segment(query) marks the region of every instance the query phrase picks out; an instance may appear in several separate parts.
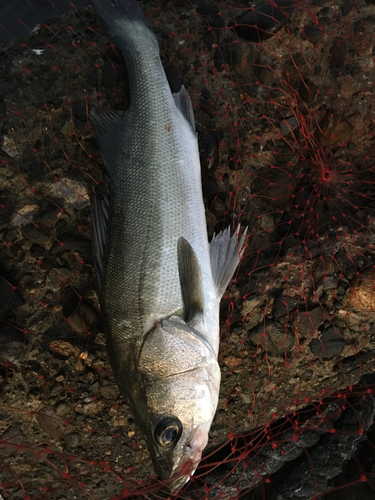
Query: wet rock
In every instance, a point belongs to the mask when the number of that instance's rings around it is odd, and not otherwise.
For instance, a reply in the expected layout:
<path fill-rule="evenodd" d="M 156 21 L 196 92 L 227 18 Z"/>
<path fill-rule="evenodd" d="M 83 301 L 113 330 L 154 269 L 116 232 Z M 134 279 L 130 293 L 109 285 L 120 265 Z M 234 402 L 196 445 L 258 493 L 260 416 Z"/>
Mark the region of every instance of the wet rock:
<path fill-rule="evenodd" d="M 115 400 L 118 395 L 119 391 L 118 387 L 114 385 L 109 385 L 107 386 L 101 386 L 100 389 L 100 394 L 105 398 L 112 401 Z"/>
<path fill-rule="evenodd" d="M 293 327 L 298 331 L 300 335 L 308 336 L 312 333 L 317 332 L 319 327 L 325 321 L 324 311 L 321 307 L 317 307 L 309 311 L 303 312 L 298 311 L 293 319 Z"/>
<path fill-rule="evenodd" d="M 23 227 L 22 230 L 23 235 L 29 239 L 31 241 L 38 244 L 45 243 L 49 241 L 50 241 L 50 237 L 43 229 L 43 228 L 38 225 L 31 222 Z"/>
<path fill-rule="evenodd" d="M 253 344 L 260 346 L 267 352 L 279 356 L 284 356 L 290 352 L 294 345 L 295 339 L 294 334 L 282 326 L 277 325 L 275 322 L 267 321 L 265 325 L 261 325 L 249 331 L 249 338 Z"/>
<path fill-rule="evenodd" d="M 216 29 L 225 27 L 225 22 L 224 18 L 220 15 L 220 11 L 218 6 L 214 0 L 201 0 L 196 8 L 196 12 L 201 15 L 205 17 L 205 21 L 212 27 Z"/>
<path fill-rule="evenodd" d="M 337 266 L 341 277 L 350 280 L 352 280 L 356 274 L 357 270 L 352 258 L 347 254 L 347 250 L 345 248 L 341 248 L 334 256 L 336 266 Z"/>
<path fill-rule="evenodd" d="M 95 337 L 94 342 L 97 345 L 102 346 L 106 346 L 106 339 L 104 334 L 99 332 Z"/>
<path fill-rule="evenodd" d="M 54 340 L 50 345 L 51 349 L 59 354 L 63 356 L 70 357 L 79 357 L 79 350 L 70 343 L 62 340 Z"/>
<path fill-rule="evenodd" d="M 272 314 L 274 318 L 279 318 L 284 317 L 289 314 L 297 308 L 298 303 L 298 299 L 293 297 L 289 297 L 282 295 L 275 299 L 272 310 Z"/>
<path fill-rule="evenodd" d="M 335 276 L 326 276 L 323 278 L 318 282 L 317 281 L 315 293 L 317 298 L 319 298 L 321 303 L 322 303 L 326 302 L 322 298 L 326 291 L 327 290 L 337 290 L 338 284 L 338 278 Z M 327 299 L 328 295 L 326 298 Z"/>
<path fill-rule="evenodd" d="M 0 275 L 0 317 L 5 315 L 10 308 L 14 310 L 18 307 L 24 302 L 21 294 L 19 290 L 14 286 L 4 277 Z"/>
<path fill-rule="evenodd" d="M 201 109 L 211 117 L 213 118 L 215 115 L 215 108 L 214 104 L 211 99 L 206 98 L 203 96 L 202 95 L 199 99 L 199 105 Z"/>
<path fill-rule="evenodd" d="M 324 422 L 319 423 L 319 432 L 314 432 L 318 439 L 311 447 L 296 460 L 287 464 L 271 478 L 271 488 L 267 494 L 267 500 L 296 500 L 307 500 L 325 493 L 330 486 L 335 495 L 328 498 L 336 499 L 340 498 L 354 500 L 371 500 L 373 495 L 372 491 L 366 488 L 363 493 L 353 493 L 347 485 L 348 474 L 358 474 L 358 454 L 360 443 L 364 441 L 369 424 L 373 422 L 374 410 L 374 398 L 370 397 L 357 401 L 351 401 L 342 412 L 336 404 L 335 413 L 337 417 L 329 417 L 326 412 Z M 339 481 L 335 483 L 332 480 L 338 476 Z M 295 443 L 300 448 L 304 448 L 303 444 Z M 324 429 L 322 425 L 325 421 L 328 425 Z M 355 457 L 355 461 L 349 462 L 349 459 Z M 369 453 L 365 451 L 366 461 Z M 338 490 L 334 489 L 333 485 L 338 486 Z M 268 457 L 268 461 L 272 461 L 272 458 Z M 284 463 L 284 456 L 280 459 Z M 364 429 L 360 427 L 365 423 Z M 345 488 L 341 489 L 344 483 Z M 295 496 L 298 490 L 298 497 Z M 275 454 L 271 451 L 271 456 Z"/>
<path fill-rule="evenodd" d="M 303 30 L 303 32 L 307 40 L 311 43 L 315 45 L 322 39 L 323 35 L 323 31 L 316 26 L 310 25 L 306 26 Z"/>
<path fill-rule="evenodd" d="M 355 352 L 357 353 L 355 355 L 351 355 L 353 349 L 347 344 L 343 351 L 342 356 L 346 358 L 342 360 L 342 366 L 352 368 L 357 367 L 361 367 L 367 363 L 374 360 L 375 350 Z M 372 374 L 374 377 L 375 373 Z"/>
<path fill-rule="evenodd" d="M 373 311 L 375 307 L 375 268 L 370 268 L 363 271 L 357 275 L 351 284 L 347 297 L 347 302 L 353 307 L 360 310 L 369 311 Z"/>
<path fill-rule="evenodd" d="M 205 178 L 202 183 L 203 197 L 206 198 L 208 202 L 211 202 L 214 197 L 218 195 L 218 186 L 217 182 L 215 178 L 211 176 L 210 176 L 206 178 Z"/>
<path fill-rule="evenodd" d="M 98 313 L 91 305 L 84 301 L 81 301 L 77 310 L 73 314 L 69 316 L 68 321 L 70 326 L 76 333 L 81 334 L 89 332 L 98 321 Z"/>
<path fill-rule="evenodd" d="M 261 216 L 259 220 L 259 227 L 264 231 L 268 231 L 274 228 L 275 223 L 273 218 L 270 216 L 263 215 L 265 216 Z"/>
<path fill-rule="evenodd" d="M 309 346 L 313 354 L 320 357 L 324 359 L 328 359 L 336 355 L 340 355 L 342 352 L 346 344 L 346 342 L 343 338 L 339 330 L 335 327 L 330 327 L 323 331 L 319 338 L 315 338 L 310 342 Z"/>
<path fill-rule="evenodd" d="M 266 86 L 270 86 L 274 83 L 276 79 L 275 70 L 271 67 L 260 66 L 255 68 L 255 72 L 258 79 L 262 84 Z"/>
<path fill-rule="evenodd" d="M 113 61 L 107 60 L 104 64 L 102 70 L 102 74 L 101 85 L 106 88 L 112 88 L 118 85 L 118 84 L 126 79 L 127 73 L 125 65 Z"/>
<path fill-rule="evenodd" d="M 59 417 L 52 409 L 48 408 L 35 414 L 35 418 L 40 428 L 43 432 L 49 436 L 54 439 L 59 439 L 64 433 L 66 426 L 63 421 Z"/>
<path fill-rule="evenodd" d="M 12 88 L 12 84 L 8 82 L 1 82 L 0 85 L 0 99 L 3 99 L 9 92 Z"/>
<path fill-rule="evenodd" d="M 177 93 L 180 91 L 182 83 L 182 77 L 180 69 L 175 65 L 172 64 L 165 67 L 165 73 L 172 93 Z"/>
<path fill-rule="evenodd" d="M 239 43 L 233 44 L 227 47 L 228 61 L 233 72 L 240 76 L 249 83 L 261 78 L 257 72 L 264 66 L 256 66 L 259 62 L 259 48 L 255 45 L 239 41 Z"/>
<path fill-rule="evenodd" d="M 12 215 L 11 220 L 11 224 L 13 225 L 17 225 L 21 226 L 31 222 L 30 221 L 33 219 L 33 215 L 36 214 L 36 213 L 38 209 L 38 205 L 34 204 L 30 204 L 22 207 L 17 208 L 17 211 Z"/>
<path fill-rule="evenodd" d="M 244 169 L 243 165 L 238 153 L 233 151 L 229 153 L 228 162 L 228 166 L 231 171 L 239 171 Z"/>
<path fill-rule="evenodd" d="M 47 275 L 45 284 L 47 289 L 50 290 L 54 291 L 59 290 L 62 285 L 63 276 L 66 275 L 67 269 L 63 268 L 61 269 L 52 269 Z"/>
<path fill-rule="evenodd" d="M 0 322 L 0 359 L 2 363 L 11 363 L 17 366 L 21 364 L 26 354 L 26 350 L 27 338 L 23 331 L 16 328 L 8 324 Z"/>
<path fill-rule="evenodd" d="M 81 435 L 78 431 L 74 431 L 64 435 L 64 446 L 69 449 L 75 448 L 76 447 L 81 443 L 82 439 Z"/>
<path fill-rule="evenodd" d="M 4 152 L 12 158 L 21 158 L 22 154 L 22 153 L 21 149 L 17 143 L 12 137 L 4 135 L 3 139 L 2 150 Z"/>
<path fill-rule="evenodd" d="M 223 47 L 218 46 L 215 50 L 213 59 L 215 68 L 219 71 L 223 70 L 225 66 L 225 59 L 223 53 Z"/>
<path fill-rule="evenodd" d="M 0 226 L 6 225 L 10 222 L 11 214 L 9 210 L 9 209 L 4 206 L 0 208 Z"/>
<path fill-rule="evenodd" d="M 50 255 L 56 255 L 63 251 L 76 251 L 83 255 L 87 254 L 91 252 L 91 244 L 90 240 L 79 235 L 74 235 L 68 232 L 64 232 L 56 238 L 59 241 L 55 241 L 50 250 Z"/>
<path fill-rule="evenodd" d="M 346 1 L 342 6 L 341 9 L 342 16 L 347 16 L 353 10 L 354 6 L 351 2 Z"/>
<path fill-rule="evenodd" d="M 331 148 L 346 144 L 351 141 L 354 127 L 348 120 L 339 116 L 335 113 L 331 111 L 327 111 L 319 123 L 319 125 L 315 133 L 315 137 L 321 146 Z"/>
<path fill-rule="evenodd" d="M 43 258 L 46 253 L 45 249 L 41 245 L 34 243 L 31 247 L 30 252 L 30 256 L 33 257 L 38 260 L 42 258 Z"/>
<path fill-rule="evenodd" d="M 96 87 L 98 83 L 98 76 L 96 71 L 93 71 L 88 77 L 86 81 L 87 83 L 88 84 L 94 87 Z"/>
<path fill-rule="evenodd" d="M 222 358 L 222 361 L 224 365 L 231 369 L 236 368 L 238 368 L 242 362 L 242 358 L 234 356 L 235 355 L 229 355 Z"/>
<path fill-rule="evenodd" d="M 1 433 L 0 438 L 3 442 L 7 440 L 12 441 L 13 439 L 17 439 L 18 444 L 19 443 L 23 441 L 22 436 L 23 438 L 24 434 L 22 427 L 16 424 L 17 425 L 11 425 L 3 431 Z"/>
<path fill-rule="evenodd" d="M 218 148 L 218 140 L 217 134 L 213 135 L 206 129 L 199 137 L 198 141 L 200 160 L 202 169 L 208 173 L 213 173 L 217 169 L 219 161 Z"/>
<path fill-rule="evenodd" d="M 74 209 L 79 210 L 85 207 L 89 204 L 89 188 L 87 184 L 81 181 L 77 181 L 71 178 L 64 178 L 64 179 L 55 181 L 54 183 L 49 186 L 49 195 L 57 200 L 57 204 L 63 208 L 73 207 Z"/>
<path fill-rule="evenodd" d="M 370 15 L 360 19 L 354 25 L 354 30 L 355 34 L 363 34 L 368 28 L 372 29 L 374 24 L 375 24 L 375 17 L 374 15 Z"/>
<path fill-rule="evenodd" d="M 298 90 L 300 96 L 303 101 L 309 104 L 311 104 L 314 100 L 317 94 L 317 87 L 314 82 L 308 79 L 303 79 L 300 83 Z"/>
<path fill-rule="evenodd" d="M 238 35 L 252 42 L 260 42 L 265 40 L 270 37 L 286 24 L 294 9 L 294 5 L 291 1 L 285 0 L 275 0 L 271 3 L 263 1 L 254 8 L 246 11 L 235 19 L 235 24 L 229 26 L 235 30 Z"/>
<path fill-rule="evenodd" d="M 59 211 L 59 210 L 55 205 L 51 203 L 47 203 L 46 205 L 39 209 L 37 213 L 35 214 L 33 218 L 33 222 L 37 224 L 44 224 L 54 219 L 57 215 Z"/>
<path fill-rule="evenodd" d="M 212 0 L 200 0 L 197 6 L 196 11 L 200 14 L 204 16 L 211 16 L 216 15 L 219 13 L 219 9 L 216 3 Z"/>
<path fill-rule="evenodd" d="M 251 189 L 252 194 L 256 196 L 259 192 L 259 196 L 266 201 L 268 205 L 278 209 L 286 208 L 291 203 L 293 194 L 295 193 L 298 184 L 298 180 L 293 175 L 288 173 L 285 169 L 275 167 L 258 172 L 256 179 L 252 182 Z"/>
<path fill-rule="evenodd" d="M 335 38 L 329 52 L 329 57 L 333 66 L 336 68 L 341 69 L 345 65 L 348 54 L 347 44 L 345 42 L 342 38 Z"/>
<path fill-rule="evenodd" d="M 53 315 L 48 313 L 43 316 L 41 320 L 39 320 L 36 324 L 32 326 L 31 330 L 37 333 L 43 333 L 53 326 L 55 319 Z"/>
<path fill-rule="evenodd" d="M 299 122 L 294 116 L 282 121 L 280 124 L 280 134 L 284 136 L 288 135 L 290 133 L 299 126 Z"/>
<path fill-rule="evenodd" d="M 104 402 L 95 400 L 96 401 L 91 401 L 83 404 L 79 403 L 76 408 L 76 412 L 81 414 L 94 416 L 97 415 Z"/>
<path fill-rule="evenodd" d="M 71 412 L 71 408 L 64 402 L 59 402 L 56 406 L 56 414 L 61 417 L 64 417 L 70 414 Z"/>
<path fill-rule="evenodd" d="M 241 310 L 242 315 L 245 317 L 253 315 L 256 312 L 260 312 L 263 303 L 263 299 L 257 295 L 255 294 L 251 294 L 253 295 L 249 295 L 243 303 Z"/>
<path fill-rule="evenodd" d="M 282 68 L 283 66 L 283 72 L 288 80 L 289 81 L 299 81 L 303 72 L 306 67 L 306 60 L 303 56 L 299 51 L 293 51 L 291 55 L 283 61 Z"/>
<path fill-rule="evenodd" d="M 263 148 L 264 153 L 265 152 L 270 151 L 274 151 L 275 147 L 275 142 L 271 140 L 268 140 Z"/>

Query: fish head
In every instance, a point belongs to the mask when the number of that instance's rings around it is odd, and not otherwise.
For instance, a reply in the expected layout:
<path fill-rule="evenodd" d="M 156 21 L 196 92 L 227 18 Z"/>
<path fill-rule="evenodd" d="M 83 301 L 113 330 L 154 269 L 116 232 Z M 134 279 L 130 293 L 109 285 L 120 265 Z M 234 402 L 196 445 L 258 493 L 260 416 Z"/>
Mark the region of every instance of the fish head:
<path fill-rule="evenodd" d="M 211 395 L 204 383 L 192 383 L 191 379 L 187 380 L 190 385 L 188 392 L 180 383 L 181 377 L 178 381 L 171 379 L 168 384 L 155 384 L 147 389 L 148 401 L 149 431 L 146 436 L 149 451 L 156 471 L 160 479 L 167 480 L 170 488 L 177 489 L 183 486 L 194 473 L 202 457 L 202 453 L 208 442 L 208 435 L 215 411 L 213 407 Z"/>
<path fill-rule="evenodd" d="M 216 357 L 207 344 L 189 331 L 189 327 L 180 328 L 167 322 L 163 322 L 150 332 L 144 342 L 139 356 L 138 367 L 142 382 L 142 408 L 135 400 L 132 408 L 141 429 L 145 435 L 147 444 L 156 472 L 161 480 L 168 480 L 169 489 L 176 491 L 184 485 L 195 471 L 201 459 L 202 453 L 207 444 L 209 430 L 216 411 L 220 385 L 220 370 Z"/>

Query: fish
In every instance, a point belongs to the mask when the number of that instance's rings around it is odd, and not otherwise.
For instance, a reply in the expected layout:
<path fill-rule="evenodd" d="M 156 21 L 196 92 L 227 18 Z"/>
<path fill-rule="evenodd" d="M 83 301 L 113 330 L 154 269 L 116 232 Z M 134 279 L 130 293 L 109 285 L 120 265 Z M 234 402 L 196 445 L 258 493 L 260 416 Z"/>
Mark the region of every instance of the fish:
<path fill-rule="evenodd" d="M 241 259 L 246 232 L 239 238 L 240 225 L 231 236 L 229 227 L 215 236 L 209 244 L 203 199 L 198 144 L 192 103 L 188 92 L 183 85 L 178 93 L 172 94 L 161 61 L 157 39 L 135 0 L 91 0 L 94 9 L 123 55 L 128 73 L 131 106 L 126 111 L 102 110 L 95 105 L 90 109 L 90 120 L 109 179 L 109 190 L 101 195 L 95 193 L 92 200 L 91 234 L 99 297 L 108 352 L 116 382 L 134 416 L 135 422 L 143 434 L 157 475 L 174 491 L 180 489 L 196 470 L 208 441 L 208 434 L 217 408 L 221 376 L 218 361 L 219 339 L 219 310 L 220 300 Z"/>

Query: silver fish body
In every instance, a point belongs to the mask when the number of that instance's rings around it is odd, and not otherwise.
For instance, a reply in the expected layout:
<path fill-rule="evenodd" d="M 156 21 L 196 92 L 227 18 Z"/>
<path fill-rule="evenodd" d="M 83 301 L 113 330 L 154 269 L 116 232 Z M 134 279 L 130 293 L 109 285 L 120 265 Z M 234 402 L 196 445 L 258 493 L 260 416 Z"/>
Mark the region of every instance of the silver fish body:
<path fill-rule="evenodd" d="M 142 13 L 133 0 L 91 0 L 95 9 L 123 54 L 128 70 L 130 90 L 130 108 L 125 112 L 91 110 L 90 117 L 110 179 L 110 193 L 102 198 L 95 197 L 92 212 L 92 237 L 101 304 L 109 353 L 116 380 L 145 436 L 156 471 L 161 479 L 171 479 L 171 488 L 175 490 L 185 483 L 198 465 L 216 409 L 220 384 L 220 372 L 217 360 L 219 341 L 219 305 L 221 297 L 239 261 L 242 243 L 225 231 L 208 243 L 202 192 L 198 146 L 190 97 L 183 87 L 178 94 L 172 95 L 160 59 L 156 37 L 148 27 Z"/>

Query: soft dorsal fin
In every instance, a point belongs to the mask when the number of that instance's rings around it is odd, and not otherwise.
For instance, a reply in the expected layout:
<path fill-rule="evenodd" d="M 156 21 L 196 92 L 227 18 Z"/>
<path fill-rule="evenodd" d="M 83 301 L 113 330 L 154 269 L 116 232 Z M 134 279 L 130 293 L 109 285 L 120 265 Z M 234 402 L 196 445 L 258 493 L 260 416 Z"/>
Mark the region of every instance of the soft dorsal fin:
<path fill-rule="evenodd" d="M 203 314 L 204 301 L 202 283 L 202 278 L 200 266 L 196 255 L 189 242 L 181 236 L 178 241 L 178 264 L 181 290 L 185 315 L 185 322 L 189 322 L 198 315 Z"/>
<path fill-rule="evenodd" d="M 102 111 L 95 105 L 90 111 L 90 121 L 95 133 L 99 144 L 100 152 L 109 174 L 111 178 L 114 170 L 119 141 L 118 141 L 120 125 L 122 119 L 124 115 L 124 111 Z"/>
<path fill-rule="evenodd" d="M 210 245 L 210 257 L 212 273 L 216 290 L 220 299 L 225 291 L 236 269 L 244 251 L 242 248 L 247 231 L 247 227 L 245 230 L 242 237 L 237 241 L 240 226 L 239 224 L 236 230 L 232 237 L 230 235 L 230 226 L 216 236 L 214 235 Z"/>
<path fill-rule="evenodd" d="M 196 131 L 194 115 L 192 103 L 190 96 L 188 92 L 182 84 L 180 91 L 177 93 L 173 93 L 174 102 L 176 106 L 188 121 L 191 125 L 194 133 Z"/>
<path fill-rule="evenodd" d="M 92 198 L 91 213 L 91 217 L 92 221 L 90 229 L 93 248 L 93 253 L 94 263 L 99 289 L 101 289 L 101 279 L 103 271 L 103 267 L 105 248 L 107 236 L 110 206 L 110 198 L 108 193 L 99 196 L 94 193 Z"/>

